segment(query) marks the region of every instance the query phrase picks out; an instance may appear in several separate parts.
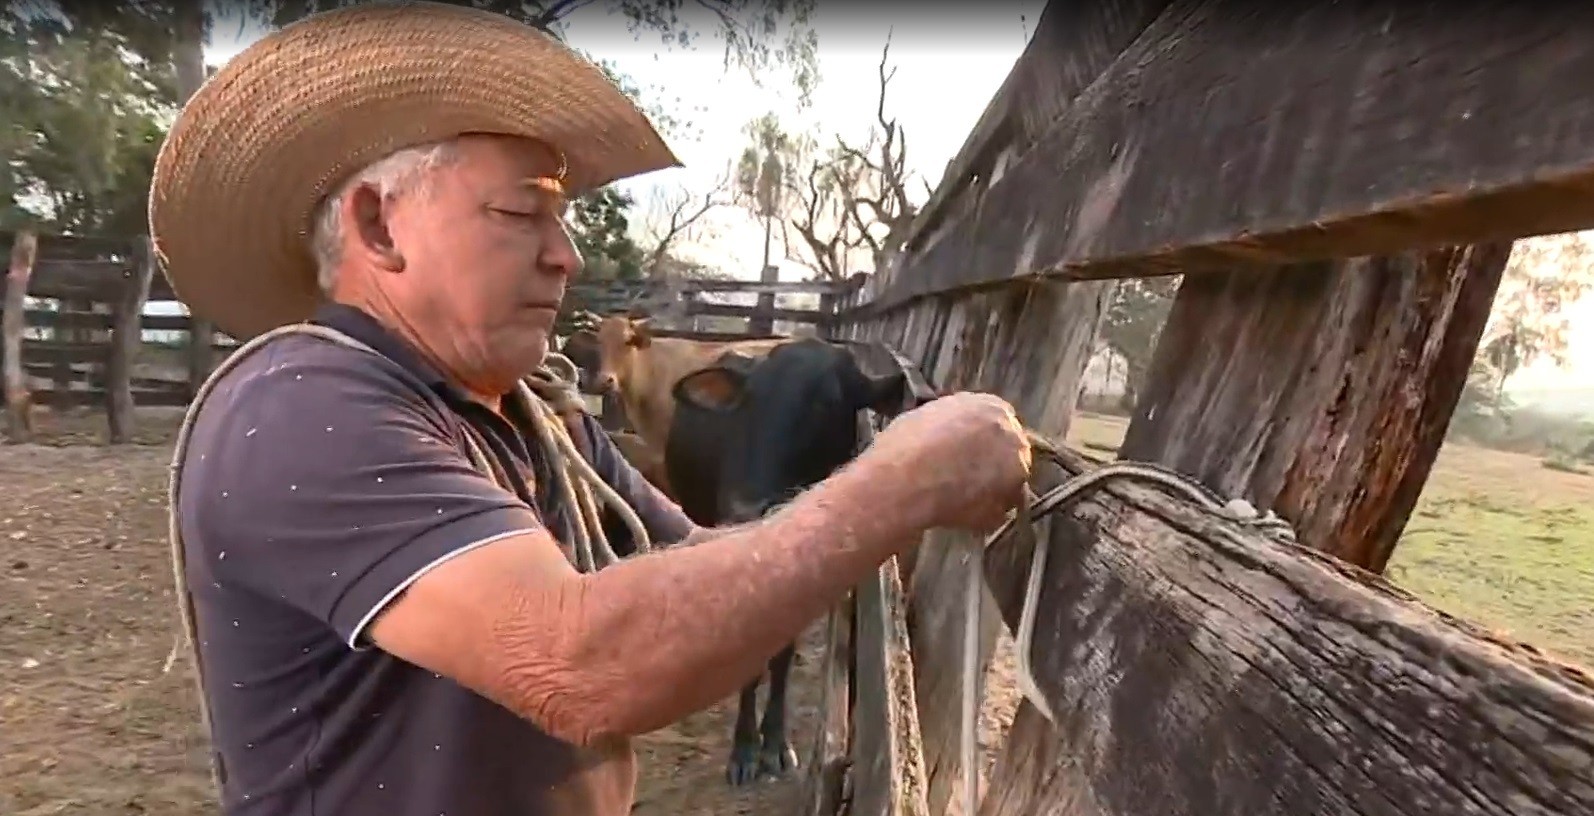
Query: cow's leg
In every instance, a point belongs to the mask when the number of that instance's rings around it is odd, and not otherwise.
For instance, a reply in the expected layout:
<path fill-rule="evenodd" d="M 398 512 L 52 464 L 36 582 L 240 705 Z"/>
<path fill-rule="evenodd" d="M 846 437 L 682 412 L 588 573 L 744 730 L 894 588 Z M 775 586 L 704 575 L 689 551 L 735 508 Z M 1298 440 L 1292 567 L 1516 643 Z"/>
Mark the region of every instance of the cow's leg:
<path fill-rule="evenodd" d="M 740 697 L 733 738 L 733 744 L 727 770 L 727 779 L 731 785 L 743 785 L 755 780 L 758 772 L 760 741 L 757 718 L 756 691 L 761 678 L 756 678 L 743 688 Z"/>
<path fill-rule="evenodd" d="M 762 722 L 762 742 L 759 759 L 759 771 L 779 777 L 798 765 L 798 758 L 788 739 L 787 730 L 787 691 L 789 674 L 794 660 L 796 650 L 795 643 L 782 650 L 770 663 L 770 690 Z"/>

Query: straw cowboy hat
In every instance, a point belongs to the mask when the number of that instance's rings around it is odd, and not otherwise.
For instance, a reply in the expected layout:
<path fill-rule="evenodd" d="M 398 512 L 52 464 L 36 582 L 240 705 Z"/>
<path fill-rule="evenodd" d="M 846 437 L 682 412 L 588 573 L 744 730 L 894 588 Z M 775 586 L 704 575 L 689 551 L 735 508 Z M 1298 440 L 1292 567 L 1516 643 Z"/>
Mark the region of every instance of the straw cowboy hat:
<path fill-rule="evenodd" d="M 573 195 L 622 178 L 681 164 L 643 114 L 597 67 L 547 34 L 496 13 L 432 2 L 379 2 L 314 14 L 262 38 L 228 62 L 184 107 L 163 144 L 154 168 L 149 205 L 150 233 L 176 295 L 194 312 L 240 340 L 310 316 L 320 299 L 310 241 L 313 212 L 319 201 L 359 168 L 398 149 L 465 133 L 492 133 L 536 138 L 565 153 L 566 187 Z"/>

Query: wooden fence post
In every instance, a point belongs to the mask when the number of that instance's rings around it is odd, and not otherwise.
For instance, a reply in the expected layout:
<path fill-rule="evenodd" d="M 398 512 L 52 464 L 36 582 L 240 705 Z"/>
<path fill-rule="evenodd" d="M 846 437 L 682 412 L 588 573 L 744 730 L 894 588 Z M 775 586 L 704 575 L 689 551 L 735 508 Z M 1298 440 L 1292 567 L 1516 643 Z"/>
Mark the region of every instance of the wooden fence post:
<path fill-rule="evenodd" d="M 211 321 L 202 319 L 191 314 L 189 320 L 189 341 L 186 354 L 189 400 L 195 399 L 199 388 L 208 376 L 213 366 L 214 350 L 214 326 Z"/>
<path fill-rule="evenodd" d="M 851 759 L 853 794 L 849 816 L 928 816 L 926 775 L 913 682 L 913 658 L 909 646 L 905 600 L 896 562 L 887 561 L 855 590 L 853 642 L 855 649 L 854 699 L 852 708 Z"/>
<path fill-rule="evenodd" d="M 801 816 L 838 816 L 845 796 L 846 778 L 850 762 L 852 739 L 852 670 L 855 597 L 849 596 L 832 610 L 827 619 L 826 648 L 821 669 L 821 695 L 813 746 L 809 754 L 802 798 Z"/>
<path fill-rule="evenodd" d="M 1381 573 L 1430 473 L 1490 313 L 1513 242 L 1505 242 L 1303 265 L 1268 274 L 1251 271 L 1185 278 L 1170 313 L 1119 456 L 1173 466 L 1226 496 L 1242 496 L 1291 520 L 1301 541 L 1365 569 Z"/>
<path fill-rule="evenodd" d="M 1482 333 L 1511 246 L 1507 243 L 1296 266 L 1283 269 L 1186 276 L 1158 344 L 1150 380 L 1119 456 L 1175 467 L 1226 497 L 1241 496 L 1294 522 L 1300 541 L 1372 570 L 1381 570 L 1429 472 Z M 1273 722 L 1275 736 L 1249 747 L 1240 744 L 1243 729 L 1230 720 L 1220 738 L 1207 712 L 1243 707 L 1268 708 L 1261 695 L 1241 693 L 1244 670 L 1237 664 L 1212 667 L 1201 634 L 1189 634 L 1186 622 L 1156 614 L 1158 635 L 1148 635 L 1147 621 L 1100 608 L 1120 604 L 1128 590 L 1092 559 L 1119 559 L 1118 550 L 1094 542 L 1098 533 L 1076 523 L 1052 538 L 1052 562 L 1037 619 L 1036 666 L 1042 688 L 1068 690 L 1052 707 L 1070 712 L 1053 728 L 1030 705 L 1021 705 L 991 785 L 1003 794 L 981 809 L 988 816 L 1048 811 L 1069 805 L 1104 815 L 1212 813 L 1220 802 L 1243 813 L 1349 813 L 1323 799 L 1356 794 L 1305 780 L 1286 784 L 1239 770 L 1272 764 L 1265 741 L 1343 745 L 1369 727 L 1337 717 L 1293 716 L 1293 723 Z M 1233 577 L 1207 565 L 1187 575 L 1158 575 L 1155 586 L 1168 586 L 1168 600 L 1191 595 L 1218 609 L 1237 642 L 1255 638 L 1275 624 L 1219 598 L 1206 582 L 1227 587 Z M 1028 555 L 1014 553 L 1004 563 L 988 555 L 998 601 L 1013 621 Z M 1199 754 L 1230 768 L 1218 781 L 1212 771 L 1167 764 L 1168 758 Z M 1304 750 L 1279 768 L 1282 776 L 1311 776 L 1321 761 Z M 1378 652 L 1347 630 L 1340 655 Z M 1421 671 L 1422 657 L 1378 671 Z M 1111 536 L 1133 539 L 1140 526 L 1128 520 Z M 1282 611 L 1301 601 L 1272 598 L 1256 602 Z M 1413 807 L 1423 793 L 1387 791 Z M 1157 550 L 1156 539 L 1147 532 L 1145 553 Z"/>
<path fill-rule="evenodd" d="M 30 279 L 37 255 L 37 237 L 32 231 L 17 231 L 10 254 L 3 308 L 0 308 L 0 357 L 4 364 L 3 379 L 8 417 L 9 434 L 14 441 L 29 441 L 32 433 L 31 399 L 22 354 L 23 331 L 26 324 L 25 302 Z"/>
<path fill-rule="evenodd" d="M 143 345 L 142 330 L 142 314 L 148 295 L 150 284 L 158 261 L 147 236 L 138 240 L 136 256 L 113 307 L 112 327 L 109 352 L 106 361 L 105 391 L 110 443 L 123 444 L 131 439 L 136 420 L 136 407 L 132 395 L 132 367 Z"/>

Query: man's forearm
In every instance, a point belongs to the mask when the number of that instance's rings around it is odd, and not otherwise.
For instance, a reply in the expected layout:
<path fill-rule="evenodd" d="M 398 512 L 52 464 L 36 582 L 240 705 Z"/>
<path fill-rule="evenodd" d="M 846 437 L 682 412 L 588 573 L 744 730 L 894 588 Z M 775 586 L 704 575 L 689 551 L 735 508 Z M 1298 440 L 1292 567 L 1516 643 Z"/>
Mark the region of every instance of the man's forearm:
<path fill-rule="evenodd" d="M 900 502 L 903 474 L 889 473 L 890 465 L 871 461 L 839 473 L 763 521 L 730 529 L 695 532 L 698 543 L 627 561 L 583 578 L 579 602 L 564 607 L 573 631 L 595 640 L 576 663 L 595 677 L 630 680 L 592 691 L 605 698 L 606 733 L 636 734 L 664 726 L 735 691 L 760 672 L 767 660 L 801 633 L 805 627 L 923 528 L 923 512 Z"/>

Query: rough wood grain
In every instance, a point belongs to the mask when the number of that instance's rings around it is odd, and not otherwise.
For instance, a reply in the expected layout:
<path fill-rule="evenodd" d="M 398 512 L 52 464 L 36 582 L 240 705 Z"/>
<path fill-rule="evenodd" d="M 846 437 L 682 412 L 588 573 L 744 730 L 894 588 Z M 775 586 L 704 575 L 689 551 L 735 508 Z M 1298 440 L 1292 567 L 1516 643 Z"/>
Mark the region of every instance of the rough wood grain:
<path fill-rule="evenodd" d="M 55 259 L 40 254 L 29 284 L 29 295 L 35 297 L 79 301 L 102 302 L 114 301 L 118 296 L 129 269 L 137 261 L 130 257 L 123 257 L 84 259 Z M 157 300 L 170 299 L 170 294 L 152 286 L 150 297 Z"/>
<path fill-rule="evenodd" d="M 4 363 L 0 375 L 0 385 L 4 390 L 8 421 L 8 434 L 15 441 L 28 441 L 32 433 L 31 399 L 24 367 L 22 345 L 25 322 L 25 304 L 37 251 L 37 239 L 33 232 L 22 231 L 15 234 L 10 247 L 9 260 L 3 304 L 0 308 L 0 363 Z"/>
<path fill-rule="evenodd" d="M 158 265 L 157 257 L 146 237 L 130 277 L 125 279 L 121 298 L 113 307 L 112 320 L 113 327 L 106 362 L 107 413 L 110 444 L 121 444 L 131 440 L 135 421 L 135 407 L 131 382 L 132 368 L 143 345 L 141 316 L 148 297 L 149 286 Z"/>
<path fill-rule="evenodd" d="M 923 249 L 914 273 L 901 275 L 869 307 L 883 311 L 927 294 L 1039 276 L 1082 278 L 1206 271 L 1360 255 L 1392 254 L 1417 246 L 1470 244 L 1594 226 L 1594 85 L 1594 6 L 1562 5 L 1551 15 L 1527 4 L 1420 1 L 1395 5 L 1364 0 L 1300 5 L 1241 3 L 1236 0 L 1176 0 L 1070 107 L 1054 128 L 984 196 L 978 208 Z"/>
<path fill-rule="evenodd" d="M 850 596 L 828 614 L 826 624 L 826 647 L 820 672 L 821 694 L 814 740 L 807 763 L 801 812 L 804 816 L 839 816 L 844 803 L 845 783 L 850 763 L 852 705 L 851 697 L 852 633 L 854 622 L 854 599 Z"/>
<path fill-rule="evenodd" d="M 797 309 L 769 307 L 765 308 L 760 305 L 747 305 L 694 301 L 687 301 L 685 311 L 688 316 L 717 316 L 750 318 L 748 334 L 769 333 L 760 331 L 753 323 L 760 319 L 777 320 L 812 324 L 816 326 L 822 326 L 829 322 L 829 315 L 821 311 L 810 309 Z"/>
<path fill-rule="evenodd" d="M 923 302 L 878 321 L 846 327 L 854 338 L 886 341 L 917 364 L 930 382 L 942 389 L 992 390 L 1011 400 L 1025 423 L 1056 435 L 1066 435 L 1107 293 L 1107 285 L 1047 283 L 962 298 Z M 968 554 L 980 545 L 974 536 L 940 529 L 902 560 L 910 599 L 909 623 L 914 659 L 914 681 L 928 782 L 927 805 L 931 814 L 947 813 L 962 801 L 962 760 L 960 745 L 965 580 Z M 989 664 L 1001 623 L 988 599 L 978 658 L 981 667 Z"/>
<path fill-rule="evenodd" d="M 1295 525 L 1298 539 L 1371 571 L 1382 572 L 1432 468 L 1482 334 L 1511 248 L 1505 243 L 1298 266 L 1263 276 L 1238 272 L 1185 278 L 1164 328 L 1148 379 L 1120 453 L 1124 459 L 1156 461 L 1191 475 L 1224 496 L 1243 496 L 1259 507 L 1271 507 Z"/>
<path fill-rule="evenodd" d="M 1017 158 L 1028 152 L 1072 103 L 1151 22 L 1171 0 L 1100 0 L 1090 3 L 1051 2 L 1044 7 L 1024 51 L 947 168 L 943 178 L 919 212 L 904 251 L 914 253 L 934 239 L 939 230 L 969 210 L 988 186 L 998 181 Z"/>
<path fill-rule="evenodd" d="M 1149 486 L 1116 481 L 1062 512 L 1049 526 L 1050 554 L 1033 652 L 1041 689 L 1060 718 L 1054 729 L 1040 728 L 1033 708 L 1024 705 L 982 813 L 1195 816 L 1236 813 L 1260 816 L 1408 816 L 1412 814 L 1558 816 L 1594 813 L 1594 678 L 1433 610 L 1378 577 L 1308 547 L 1279 545 Z M 1047 483 L 1085 471 L 1086 461 L 1071 453 L 1061 468 L 1044 465 L 1037 475 Z M 1009 625 L 1017 625 L 1017 598 L 999 598 Z"/>
<path fill-rule="evenodd" d="M 925 777 L 921 750 L 902 588 L 894 561 L 881 565 L 875 579 L 864 581 L 855 591 L 855 676 L 852 733 L 852 799 L 849 816 L 926 816 Z"/>
<path fill-rule="evenodd" d="M 941 321 L 924 321 L 926 370 L 937 387 L 993 391 L 1007 398 L 1027 425 L 1053 435 L 1066 435 L 1105 302 L 1106 284 L 1051 284 L 984 295 L 962 302 Z M 930 771 L 930 806 L 936 814 L 961 803 L 963 783 L 961 744 L 965 605 L 963 601 L 968 553 L 980 547 L 976 536 L 939 530 L 919 551 L 912 578 L 912 623 L 916 683 L 927 767 Z M 989 603 L 982 615 L 980 666 L 989 664 L 1001 623 Z"/>

